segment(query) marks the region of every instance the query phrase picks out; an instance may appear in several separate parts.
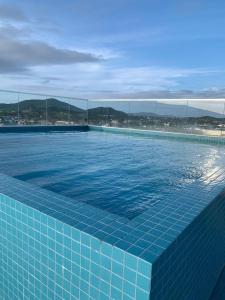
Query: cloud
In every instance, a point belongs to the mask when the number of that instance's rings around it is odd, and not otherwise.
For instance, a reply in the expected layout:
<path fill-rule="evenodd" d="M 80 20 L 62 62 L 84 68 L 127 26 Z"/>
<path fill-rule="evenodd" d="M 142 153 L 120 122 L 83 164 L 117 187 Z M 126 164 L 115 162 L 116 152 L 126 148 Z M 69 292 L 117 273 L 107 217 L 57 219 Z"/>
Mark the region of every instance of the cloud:
<path fill-rule="evenodd" d="M 10 74 L 33 73 L 34 67 L 41 66 L 68 65 L 80 63 L 86 63 L 97 62 L 103 60 L 102 55 L 94 52 L 64 47 L 58 47 L 45 40 L 42 41 L 42 34 L 40 34 L 40 29 L 34 21 L 28 19 L 22 11 L 18 7 L 5 4 L 0 4 L 0 74 Z"/>
<path fill-rule="evenodd" d="M 207 85 L 211 77 L 206 82 L 204 76 L 218 76 L 217 71 L 187 67 L 186 68 L 153 66 L 148 64 L 140 48 L 139 57 L 131 57 L 134 47 L 142 47 L 145 42 L 150 43 L 162 40 L 181 39 L 182 35 L 171 34 L 166 27 L 130 29 L 123 31 L 123 27 L 114 35 L 116 28 L 106 34 L 104 29 L 100 35 L 93 25 L 92 32 L 84 29 L 79 32 L 79 25 L 77 32 L 73 29 L 55 26 L 51 19 L 45 20 L 37 19 L 37 15 L 29 14 L 29 20 L 18 8 L 0 4 L 0 74 L 4 74 L 1 79 L 1 87 L 29 90 L 36 92 L 66 94 L 75 95 L 83 97 L 100 98 L 172 98 L 189 96 L 214 97 L 220 97 L 222 90 L 207 90 L 198 92 L 178 90 L 185 86 L 196 87 L 195 79 L 200 82 L 202 77 L 201 87 Z M 77 3 L 77 13 L 82 10 L 89 15 L 96 3 L 85 0 Z M 132 52 L 129 47 L 123 47 L 132 42 Z M 124 0 L 125 5 L 130 0 Z M 73 31 L 75 39 L 71 38 Z M 57 29 L 60 34 L 56 37 Z M 68 31 L 63 34 L 63 29 Z M 196 37 L 192 34 L 190 38 Z M 138 66 L 138 60 L 140 65 L 145 67 Z"/>
<path fill-rule="evenodd" d="M 135 92 L 127 93 L 122 93 L 110 91 L 102 91 L 102 95 L 106 94 L 110 95 L 110 98 L 117 99 L 134 99 L 132 100 L 139 99 L 188 99 L 220 99 L 225 98 L 225 89 L 218 89 L 196 90 L 173 90 L 166 89 L 162 90 L 152 90 Z"/>
<path fill-rule="evenodd" d="M 89 73 L 82 71 L 83 65 L 79 71 L 79 77 L 76 81 L 81 87 L 86 84 L 96 90 L 109 89 L 110 91 L 113 90 L 117 93 L 136 93 L 142 91 L 156 90 L 173 89 L 178 88 L 181 80 L 186 79 L 195 76 L 204 76 L 211 73 L 213 71 L 199 69 L 171 68 L 165 68 L 157 66 L 138 67 L 116 68 L 112 68 L 109 66 L 96 66 L 95 69 L 93 64 L 93 68 L 88 70 Z M 85 79 L 87 80 L 85 83 Z"/>
<path fill-rule="evenodd" d="M 0 39 L 9 38 L 9 36 L 12 40 L 12 38 L 29 37 L 32 32 L 32 30 L 26 26 L 18 27 L 15 26 L 10 24 L 0 26 Z"/>
<path fill-rule="evenodd" d="M 74 50 L 57 48 L 44 42 L 36 41 L 23 41 L 5 37 L 0 35 L 0 73 L 4 73 L 21 72 L 29 71 L 32 67 L 37 66 L 60 65 L 73 64 L 77 63 L 92 62 L 100 61 L 102 58 L 94 55 L 90 53 L 81 52 Z"/>
<path fill-rule="evenodd" d="M 6 20 L 11 20 L 15 21 L 20 22 L 28 21 L 28 19 L 25 15 L 18 7 L 9 5 L 7 4 L 0 4 L 0 21 L 1 19 Z"/>
<path fill-rule="evenodd" d="M 173 92 L 175 90 L 179 90 L 185 80 L 192 80 L 196 77 L 198 78 L 208 76 L 213 76 L 216 74 L 215 70 L 172 68 L 166 68 L 153 66 L 143 67 L 134 67 L 120 68 L 116 66 L 111 66 L 111 62 L 106 62 L 103 64 L 97 62 L 90 64 L 75 64 L 72 69 L 71 66 L 52 66 L 51 68 L 39 67 L 34 68 L 35 73 L 39 75 L 39 79 L 35 82 L 38 85 L 42 84 L 43 89 L 49 88 L 49 93 L 54 93 L 54 90 L 61 94 L 70 95 L 75 95 L 80 97 L 101 98 L 132 98 L 136 99 L 141 98 L 165 98 L 169 97 L 172 98 L 181 97 L 185 95 L 191 95 L 191 92 L 187 91 Z M 46 80 L 49 76 L 52 80 L 46 81 Z M 28 84 L 29 80 L 26 80 L 26 84 Z"/>

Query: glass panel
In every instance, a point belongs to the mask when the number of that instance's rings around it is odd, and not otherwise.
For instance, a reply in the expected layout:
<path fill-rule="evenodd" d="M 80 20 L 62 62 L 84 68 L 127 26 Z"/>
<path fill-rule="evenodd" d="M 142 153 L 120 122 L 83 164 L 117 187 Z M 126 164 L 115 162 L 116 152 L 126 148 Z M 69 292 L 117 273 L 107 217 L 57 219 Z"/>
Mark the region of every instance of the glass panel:
<path fill-rule="evenodd" d="M 18 103 L 19 125 L 46 125 L 47 123 L 47 108 L 46 97 L 41 95 L 30 94 L 24 93 L 19 93 Z"/>
<path fill-rule="evenodd" d="M 156 109 L 155 114 L 155 119 L 157 120 L 156 124 L 157 129 L 165 131 L 174 132 L 188 132 L 187 122 L 188 112 L 188 102 L 185 100 L 176 100 L 178 101 L 172 100 L 163 100 L 161 101 L 157 101 Z"/>
<path fill-rule="evenodd" d="M 224 102 L 217 100 L 204 100 L 206 101 L 198 100 L 189 100 L 189 108 L 188 112 L 189 122 L 189 126 L 193 134 L 199 134 L 208 135 L 219 136 L 223 133 L 224 121 Z"/>
<path fill-rule="evenodd" d="M 157 114 L 157 105 L 158 105 L 157 101 L 151 100 L 152 101 L 146 100 L 137 101 L 139 100 L 134 100 L 130 102 L 130 115 L 129 113 L 130 119 L 129 123 L 132 128 L 134 128 L 148 130 L 156 130 L 161 128 L 159 125 L 159 118 L 160 118 Z"/>
<path fill-rule="evenodd" d="M 89 100 L 89 107 L 88 112 L 89 124 L 98 125 L 98 126 L 119 127 L 128 127 L 128 118 L 129 102 L 117 100 L 106 100 L 108 101 L 100 100 Z"/>
<path fill-rule="evenodd" d="M 225 136 L 225 103 L 223 103 L 223 119 L 221 133 L 222 136 Z"/>
<path fill-rule="evenodd" d="M 19 104 L 18 106 L 19 98 L 19 94 L 14 92 L 2 91 L 0 91 L 0 126 L 7 125 L 17 125 L 19 121 Z"/>
<path fill-rule="evenodd" d="M 47 101 L 48 120 L 48 124 L 55 125 L 70 125 L 83 124 L 87 124 L 87 100 L 76 99 L 64 97 L 47 97 L 46 101 Z"/>

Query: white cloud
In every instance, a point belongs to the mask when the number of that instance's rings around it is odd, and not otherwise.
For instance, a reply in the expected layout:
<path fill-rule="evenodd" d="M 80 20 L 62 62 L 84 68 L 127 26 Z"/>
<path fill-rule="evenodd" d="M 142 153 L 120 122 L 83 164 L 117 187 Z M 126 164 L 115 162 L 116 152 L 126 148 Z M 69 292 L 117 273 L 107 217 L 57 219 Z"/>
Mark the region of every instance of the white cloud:
<path fill-rule="evenodd" d="M 190 69 L 151 67 L 123 68 L 113 67 L 106 63 L 93 63 L 91 64 L 85 63 L 67 66 L 51 66 L 50 68 L 40 67 L 34 67 L 33 71 L 36 76 L 26 76 L 20 79 L 19 85 L 17 82 L 17 77 L 5 78 L 2 82 L 6 87 L 13 86 L 17 89 L 22 90 L 30 90 L 38 92 L 42 91 L 48 93 L 56 93 L 67 96 L 92 97 L 105 97 L 109 98 L 113 97 L 128 96 L 137 98 L 141 95 L 145 98 L 151 92 L 163 90 L 179 89 L 180 79 L 187 79 L 193 76 L 204 76 L 216 71 L 212 70 Z"/>

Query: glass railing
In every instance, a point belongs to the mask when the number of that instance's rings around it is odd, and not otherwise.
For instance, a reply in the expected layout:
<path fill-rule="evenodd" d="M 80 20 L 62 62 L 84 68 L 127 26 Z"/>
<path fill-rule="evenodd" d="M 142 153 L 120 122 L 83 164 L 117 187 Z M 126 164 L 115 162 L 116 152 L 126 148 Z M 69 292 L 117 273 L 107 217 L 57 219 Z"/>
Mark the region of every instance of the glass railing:
<path fill-rule="evenodd" d="M 11 125 L 11 126 L 20 125 L 60 125 L 87 124 L 88 116 L 88 100 L 67 97 L 53 96 L 47 95 L 26 93 L 7 91 L 0 90 L 0 126 Z"/>
<path fill-rule="evenodd" d="M 225 136 L 225 99 L 180 99 L 122 100 L 93 100 L 38 94 L 25 93 L 0 90 L 0 126 L 31 125 L 92 125 L 112 127 L 132 128 L 136 129 L 186 133 L 191 134 L 197 134 L 217 136 Z"/>
<path fill-rule="evenodd" d="M 225 135 L 225 99 L 192 99 L 188 100 L 180 99 L 165 99 L 149 100 L 91 100 L 88 102 L 89 110 L 89 124 L 112 127 L 123 127 L 146 130 L 152 130 L 172 132 L 178 132 L 192 134 L 198 134 L 218 136 Z"/>

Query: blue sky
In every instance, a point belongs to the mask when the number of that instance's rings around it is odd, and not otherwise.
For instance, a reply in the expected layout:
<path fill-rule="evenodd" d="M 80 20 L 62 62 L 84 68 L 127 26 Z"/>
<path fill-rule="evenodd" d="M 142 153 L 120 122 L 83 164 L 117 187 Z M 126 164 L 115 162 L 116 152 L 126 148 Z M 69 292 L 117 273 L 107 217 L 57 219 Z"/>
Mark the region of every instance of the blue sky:
<path fill-rule="evenodd" d="M 72 96 L 96 98 L 147 98 L 170 95 L 199 95 L 216 97 L 225 96 L 225 58 L 224 54 L 225 46 L 225 2 L 221 0 L 175 0 L 166 1 L 158 0 L 82 0 L 78 1 L 28 0 L 16 1 L 12 0 L 0 1 L 0 88 Z"/>

